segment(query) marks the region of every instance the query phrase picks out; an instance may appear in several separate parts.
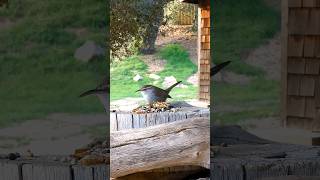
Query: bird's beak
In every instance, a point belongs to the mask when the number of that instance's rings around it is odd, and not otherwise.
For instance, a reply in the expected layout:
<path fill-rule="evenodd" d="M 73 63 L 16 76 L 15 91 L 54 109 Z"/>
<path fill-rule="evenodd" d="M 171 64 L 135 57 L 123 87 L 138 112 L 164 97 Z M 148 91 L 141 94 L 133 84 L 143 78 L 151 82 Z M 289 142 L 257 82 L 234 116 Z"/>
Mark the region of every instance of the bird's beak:
<path fill-rule="evenodd" d="M 140 89 L 138 90 L 134 91 L 137 92 L 141 91 L 141 89 Z"/>

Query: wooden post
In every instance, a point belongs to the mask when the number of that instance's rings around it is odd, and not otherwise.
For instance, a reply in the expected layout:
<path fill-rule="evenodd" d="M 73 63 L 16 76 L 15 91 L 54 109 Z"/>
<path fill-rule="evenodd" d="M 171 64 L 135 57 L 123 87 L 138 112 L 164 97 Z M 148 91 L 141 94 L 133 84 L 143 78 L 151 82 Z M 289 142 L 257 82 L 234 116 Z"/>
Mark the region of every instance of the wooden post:
<path fill-rule="evenodd" d="M 204 101 L 210 101 L 210 63 L 211 59 L 210 54 L 210 2 L 209 0 L 205 0 L 203 1 L 199 1 L 198 16 L 198 62 L 199 84 L 199 100 Z"/>

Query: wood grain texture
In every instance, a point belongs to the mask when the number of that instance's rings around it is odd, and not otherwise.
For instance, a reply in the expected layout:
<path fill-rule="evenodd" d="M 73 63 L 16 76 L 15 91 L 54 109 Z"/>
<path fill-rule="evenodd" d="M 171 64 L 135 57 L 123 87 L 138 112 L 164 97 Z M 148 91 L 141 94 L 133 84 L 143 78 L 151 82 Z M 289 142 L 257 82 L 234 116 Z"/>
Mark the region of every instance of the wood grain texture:
<path fill-rule="evenodd" d="M 124 112 L 126 113 L 110 113 L 110 130 L 112 131 L 116 131 L 128 129 L 132 129 L 143 128 L 157 125 L 186 119 L 189 117 L 209 117 L 210 112 L 209 109 L 197 109 L 195 110 L 191 110 L 172 112 L 147 113 L 143 114 L 135 114 Z"/>
<path fill-rule="evenodd" d="M 65 166 L 61 165 L 57 165 L 37 164 L 24 164 L 22 167 L 23 180 L 68 180 L 72 180 L 71 170 L 69 166 L 65 165 Z"/>
<path fill-rule="evenodd" d="M 21 180 L 21 175 L 20 171 L 21 165 L 20 165 L 17 163 L 12 162 L 4 160 L 5 161 L 0 161 L 0 179 L 7 180 Z"/>
<path fill-rule="evenodd" d="M 76 165 L 78 166 L 73 166 L 72 169 L 73 169 L 74 179 L 72 180 L 94 180 L 93 173 L 93 169 L 92 167 L 88 167 L 80 166 Z"/>
<path fill-rule="evenodd" d="M 318 154 L 320 150 L 320 147 L 277 143 L 258 138 L 254 135 L 247 132 L 238 126 L 215 126 L 211 129 L 214 142 L 211 142 L 212 147 L 218 148 L 218 151 L 211 156 L 211 179 L 218 180 L 251 180 L 273 178 L 278 179 L 275 177 L 284 177 L 292 175 L 299 176 L 320 176 L 320 157 Z M 215 145 L 221 143 L 229 144 L 225 147 Z M 220 141 L 217 144 L 216 140 Z"/>
<path fill-rule="evenodd" d="M 167 167 L 184 166 L 191 165 L 209 168 L 210 155 L 209 144 L 209 137 L 210 133 L 209 126 L 209 118 L 193 118 L 155 126 L 148 127 L 143 129 L 135 129 L 111 132 L 110 137 L 111 146 L 110 147 L 111 166 L 110 168 L 112 177 L 119 177 L 134 173 Z"/>

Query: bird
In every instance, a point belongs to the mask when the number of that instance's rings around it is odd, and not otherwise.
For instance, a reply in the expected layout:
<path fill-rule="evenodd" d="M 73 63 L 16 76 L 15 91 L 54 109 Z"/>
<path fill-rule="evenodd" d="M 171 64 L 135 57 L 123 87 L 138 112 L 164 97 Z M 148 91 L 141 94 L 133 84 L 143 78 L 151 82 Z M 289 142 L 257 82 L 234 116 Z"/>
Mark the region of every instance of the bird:
<path fill-rule="evenodd" d="M 216 67 L 212 67 L 210 70 L 210 76 L 214 76 L 216 74 L 222 69 L 230 63 L 232 61 L 228 61 L 224 62 L 215 66 Z"/>
<path fill-rule="evenodd" d="M 166 98 L 172 98 L 169 94 L 172 89 L 176 86 L 182 82 L 183 81 L 179 81 L 177 82 L 165 90 L 155 86 L 151 85 L 145 85 L 143 86 L 138 90 L 135 92 L 140 92 L 147 103 L 151 105 L 156 102 L 164 102 L 168 99 Z"/>
<path fill-rule="evenodd" d="M 106 112 L 109 108 L 109 95 L 110 89 L 109 82 L 109 78 L 104 78 L 101 84 L 100 84 L 94 89 L 89 90 L 84 92 L 85 93 L 80 94 L 79 97 L 84 97 L 90 95 L 96 95 L 99 99 L 103 105 Z"/>

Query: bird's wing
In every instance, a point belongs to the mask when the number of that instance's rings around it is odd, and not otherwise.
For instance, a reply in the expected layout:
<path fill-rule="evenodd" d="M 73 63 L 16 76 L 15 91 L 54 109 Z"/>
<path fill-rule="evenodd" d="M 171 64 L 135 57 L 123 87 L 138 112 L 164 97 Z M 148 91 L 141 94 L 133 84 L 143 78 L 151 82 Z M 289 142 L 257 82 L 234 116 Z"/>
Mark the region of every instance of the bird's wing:
<path fill-rule="evenodd" d="M 224 62 L 215 66 L 216 67 L 211 68 L 210 72 L 210 76 L 212 76 L 216 74 L 222 69 L 230 63 L 232 61 L 228 61 Z"/>

